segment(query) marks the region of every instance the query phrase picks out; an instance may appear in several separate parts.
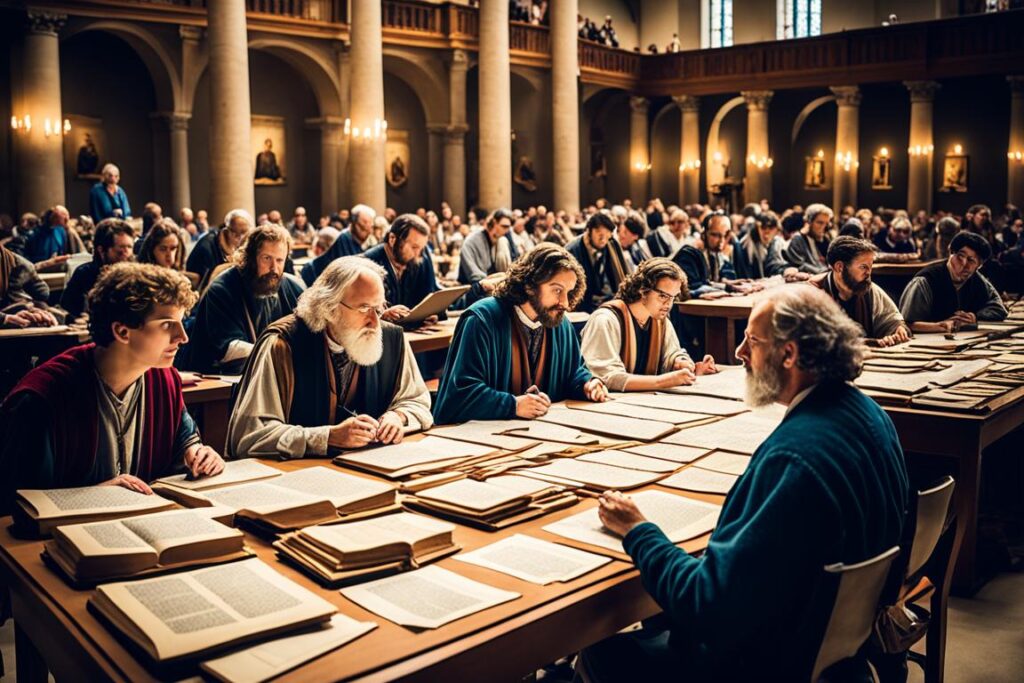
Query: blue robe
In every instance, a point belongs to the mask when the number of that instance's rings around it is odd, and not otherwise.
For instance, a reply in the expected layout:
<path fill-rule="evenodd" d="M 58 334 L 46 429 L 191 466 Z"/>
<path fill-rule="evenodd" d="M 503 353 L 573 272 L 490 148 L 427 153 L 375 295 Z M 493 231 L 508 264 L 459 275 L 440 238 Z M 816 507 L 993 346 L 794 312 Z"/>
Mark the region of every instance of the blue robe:
<path fill-rule="evenodd" d="M 358 255 L 363 253 L 363 249 L 353 236 L 350 229 L 345 229 L 335 240 L 330 249 L 307 263 L 301 270 L 301 276 L 307 287 L 311 285 L 334 259 L 346 256 Z"/>
<path fill-rule="evenodd" d="M 397 277 L 386 252 L 385 245 L 381 244 L 367 250 L 363 255 L 370 260 L 381 266 L 385 271 L 384 285 L 385 291 L 385 297 L 389 305 L 402 305 L 412 309 L 431 293 L 439 290 L 434 272 L 432 260 L 429 254 L 425 254 L 418 264 L 409 264 L 406 268 L 400 281 Z M 441 318 L 447 317 L 442 313 Z"/>
<path fill-rule="evenodd" d="M 448 355 L 433 411 L 436 424 L 447 424 L 483 419 L 515 419 L 515 397 L 512 385 L 512 324 L 519 324 L 512 304 L 489 296 L 479 301 L 465 311 L 459 319 Z M 555 402 L 570 399 L 586 399 L 582 388 L 592 377 L 582 358 L 576 333 L 566 317 L 560 325 L 547 331 L 547 345 L 546 380 L 539 386 Z"/>
<path fill-rule="evenodd" d="M 62 226 L 44 226 L 40 225 L 31 232 L 26 241 L 22 255 L 33 263 L 38 263 L 56 255 L 66 255 L 70 253 L 70 241 L 66 229 Z"/>
<path fill-rule="evenodd" d="M 91 188 L 89 197 L 90 215 L 96 224 L 107 218 L 117 217 L 123 219 L 128 219 L 132 217 L 131 210 L 127 195 L 123 188 L 119 186 L 113 196 L 106 190 L 103 182 L 98 182 Z M 123 215 L 115 216 L 114 209 L 121 209 Z"/>

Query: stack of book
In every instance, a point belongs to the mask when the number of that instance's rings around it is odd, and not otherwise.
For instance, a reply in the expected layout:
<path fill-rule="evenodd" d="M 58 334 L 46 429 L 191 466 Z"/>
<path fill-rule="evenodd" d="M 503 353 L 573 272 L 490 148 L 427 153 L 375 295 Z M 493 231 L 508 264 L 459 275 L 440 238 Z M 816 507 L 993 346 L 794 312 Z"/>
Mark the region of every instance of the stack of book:
<path fill-rule="evenodd" d="M 334 459 L 335 464 L 360 470 L 391 479 L 401 479 L 412 475 L 443 471 L 457 465 L 465 465 L 473 461 L 490 459 L 501 450 L 494 447 L 427 435 L 419 440 L 343 453 Z"/>
<path fill-rule="evenodd" d="M 459 550 L 453 539 L 454 525 L 405 512 L 360 521 L 307 527 L 282 536 L 274 545 L 280 556 L 325 585 L 338 585 L 415 568 L 429 562 L 454 553 Z"/>
<path fill-rule="evenodd" d="M 12 512 L 16 531 L 19 535 L 37 537 L 48 537 L 55 527 L 68 524 L 103 521 L 167 510 L 177 507 L 173 502 L 156 495 L 147 495 L 118 486 L 110 485 L 42 490 L 18 490 Z"/>
<path fill-rule="evenodd" d="M 487 530 L 496 530 L 573 505 L 579 499 L 574 493 L 559 485 L 514 475 L 501 475 L 484 480 L 463 479 L 420 491 L 406 497 L 403 502 L 411 508 Z"/>

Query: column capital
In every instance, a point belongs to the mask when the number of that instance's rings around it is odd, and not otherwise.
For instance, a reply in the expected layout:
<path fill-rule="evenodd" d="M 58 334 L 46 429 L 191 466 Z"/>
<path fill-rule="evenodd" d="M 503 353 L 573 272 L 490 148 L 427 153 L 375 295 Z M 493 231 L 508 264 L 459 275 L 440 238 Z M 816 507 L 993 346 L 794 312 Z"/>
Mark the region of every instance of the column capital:
<path fill-rule="evenodd" d="M 178 30 L 179 36 L 183 42 L 189 42 L 198 43 L 204 38 L 204 29 L 198 26 L 184 25 L 180 25 Z"/>
<path fill-rule="evenodd" d="M 682 111 L 687 112 L 699 112 L 700 106 L 700 97 L 691 95 L 677 95 L 672 97 L 673 100 Z"/>
<path fill-rule="evenodd" d="M 173 131 L 178 130 L 188 130 L 191 113 L 187 112 L 158 111 L 149 113 L 149 118 L 155 122 L 161 122 L 165 124 L 169 130 Z"/>
<path fill-rule="evenodd" d="M 770 102 L 775 92 L 768 90 L 757 90 L 755 91 L 743 91 L 739 94 L 744 98 L 748 110 L 763 111 L 767 110 Z"/>
<path fill-rule="evenodd" d="M 1006 79 L 1010 86 L 1011 94 L 1018 95 L 1024 94 L 1024 74 L 1018 74 L 1016 75 L 1008 75 Z"/>
<path fill-rule="evenodd" d="M 640 96 L 630 96 L 629 102 L 631 110 L 634 112 L 647 114 L 649 108 L 649 101 L 647 98 Z"/>
<path fill-rule="evenodd" d="M 444 123 L 432 123 L 428 122 L 426 125 L 427 134 L 436 135 L 446 134 L 448 129 L 448 124 Z"/>
<path fill-rule="evenodd" d="M 447 59 L 450 70 L 459 70 L 466 71 L 469 67 L 469 58 L 467 52 L 461 49 L 455 49 L 450 54 Z"/>
<path fill-rule="evenodd" d="M 857 107 L 861 104 L 862 98 L 862 93 L 858 86 L 834 86 L 829 88 L 834 95 L 838 106 Z"/>
<path fill-rule="evenodd" d="M 911 102 L 932 102 L 937 91 L 942 87 L 940 83 L 933 81 L 904 81 L 904 86 L 909 90 Z"/>
<path fill-rule="evenodd" d="M 462 143 L 466 134 L 468 131 L 468 126 L 464 124 L 451 124 L 446 127 L 445 134 L 445 138 L 447 142 L 453 142 Z"/>
<path fill-rule="evenodd" d="M 29 7 L 27 11 L 27 15 L 29 26 L 29 32 L 34 34 L 49 35 L 57 36 L 67 20 L 68 15 L 38 8 Z"/>

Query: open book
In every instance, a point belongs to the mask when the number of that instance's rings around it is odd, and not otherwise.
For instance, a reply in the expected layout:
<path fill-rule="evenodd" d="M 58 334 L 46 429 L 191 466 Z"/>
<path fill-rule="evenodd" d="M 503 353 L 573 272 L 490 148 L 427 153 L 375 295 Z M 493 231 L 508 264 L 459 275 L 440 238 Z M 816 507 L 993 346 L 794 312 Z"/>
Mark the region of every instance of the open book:
<path fill-rule="evenodd" d="M 269 480 L 202 491 L 190 491 L 182 489 L 162 489 L 161 493 L 169 496 L 189 507 L 204 507 L 214 505 L 235 510 L 237 518 L 254 521 L 272 531 L 287 530 L 337 520 L 340 515 L 344 517 L 373 514 L 396 507 L 396 486 L 343 472 L 328 467 L 316 466 L 294 471 Z"/>
<path fill-rule="evenodd" d="M 307 527 L 286 535 L 274 544 L 280 555 L 323 583 L 336 584 L 395 572 L 415 567 L 459 551 L 453 539 L 455 528 L 452 524 L 405 512 L 347 523 Z"/>
<path fill-rule="evenodd" d="M 59 525 L 116 519 L 170 509 L 176 507 L 171 501 L 156 495 L 146 495 L 118 486 L 105 485 L 73 488 L 34 490 L 17 490 L 13 513 L 15 525 L 19 532 L 36 536 L 49 536 L 53 529 Z"/>
<path fill-rule="evenodd" d="M 60 526 L 53 531 L 54 540 L 45 543 L 45 551 L 54 564 L 75 583 L 87 583 L 140 575 L 198 564 L 212 564 L 246 557 L 243 533 L 209 518 L 201 512 L 190 510 L 173 510 L 119 520 Z"/>
<path fill-rule="evenodd" d="M 151 483 L 151 487 L 158 492 L 170 488 L 173 496 L 173 490 L 180 489 L 191 491 L 205 491 L 228 486 L 275 478 L 282 475 L 283 471 L 252 458 L 226 462 L 223 471 L 217 475 L 192 478 L 186 474 L 175 475 L 158 479 Z"/>
<path fill-rule="evenodd" d="M 439 471 L 454 465 L 464 464 L 474 459 L 490 457 L 498 449 L 494 446 L 471 443 L 428 435 L 418 440 L 360 450 L 346 452 L 335 458 L 334 462 L 339 465 L 351 467 L 396 480 L 417 473 Z"/>
<path fill-rule="evenodd" d="M 136 644 L 154 661 L 165 662 L 210 654 L 236 644 L 285 633 L 328 621 L 337 610 L 333 605 L 281 575 L 256 558 L 167 576 L 98 586 L 89 603 L 90 608 L 99 613 L 109 624 Z"/>
<path fill-rule="evenodd" d="M 500 475 L 483 481 L 464 479 L 419 491 L 405 499 L 405 503 L 408 507 L 488 530 L 499 529 L 570 506 L 579 500 L 577 496 L 559 485 L 514 475 Z"/>

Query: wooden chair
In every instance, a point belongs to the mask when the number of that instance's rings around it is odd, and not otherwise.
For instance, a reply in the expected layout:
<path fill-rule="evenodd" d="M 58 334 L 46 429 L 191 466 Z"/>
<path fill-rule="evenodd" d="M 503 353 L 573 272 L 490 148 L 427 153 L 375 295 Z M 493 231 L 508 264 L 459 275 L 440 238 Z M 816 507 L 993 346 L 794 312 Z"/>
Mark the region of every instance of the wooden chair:
<path fill-rule="evenodd" d="M 817 683 L 823 671 L 835 663 L 855 655 L 869 638 L 875 620 L 880 599 L 893 562 L 899 554 L 899 546 L 895 546 L 872 558 L 852 565 L 834 564 L 823 567 L 826 573 L 836 575 L 839 583 L 834 604 L 814 666 L 811 681 Z"/>

